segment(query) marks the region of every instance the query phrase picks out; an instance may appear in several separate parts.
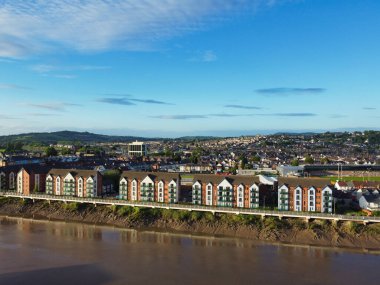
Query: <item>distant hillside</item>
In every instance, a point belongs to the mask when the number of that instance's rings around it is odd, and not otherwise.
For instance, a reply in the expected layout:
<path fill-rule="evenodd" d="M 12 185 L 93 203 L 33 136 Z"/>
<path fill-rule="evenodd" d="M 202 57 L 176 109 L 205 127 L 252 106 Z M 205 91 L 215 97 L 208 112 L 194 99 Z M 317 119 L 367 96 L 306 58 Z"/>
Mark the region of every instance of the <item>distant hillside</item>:
<path fill-rule="evenodd" d="M 141 141 L 152 140 L 147 138 L 128 136 L 112 136 L 96 134 L 85 132 L 63 131 L 57 132 L 30 133 L 4 136 L 0 136 L 0 145 L 11 143 L 20 142 L 24 144 L 29 144 L 33 143 L 44 144 L 71 143 L 91 143 L 114 142 L 127 142 L 137 140 Z"/>

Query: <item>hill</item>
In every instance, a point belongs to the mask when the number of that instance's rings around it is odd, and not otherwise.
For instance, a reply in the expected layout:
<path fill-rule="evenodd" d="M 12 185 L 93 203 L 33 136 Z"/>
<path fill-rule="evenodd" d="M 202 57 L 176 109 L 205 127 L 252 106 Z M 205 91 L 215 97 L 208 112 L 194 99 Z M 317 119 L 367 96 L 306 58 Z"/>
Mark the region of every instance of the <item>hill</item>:
<path fill-rule="evenodd" d="M 15 143 L 19 142 L 23 144 L 50 144 L 65 143 L 69 144 L 80 143 L 95 143 L 118 142 L 128 142 L 137 140 L 142 141 L 152 140 L 145 138 L 141 137 L 125 136 L 112 136 L 97 134 L 86 132 L 62 131 L 52 132 L 30 133 L 20 134 L 16 135 L 0 136 L 0 145 L 4 145 L 8 143 Z"/>

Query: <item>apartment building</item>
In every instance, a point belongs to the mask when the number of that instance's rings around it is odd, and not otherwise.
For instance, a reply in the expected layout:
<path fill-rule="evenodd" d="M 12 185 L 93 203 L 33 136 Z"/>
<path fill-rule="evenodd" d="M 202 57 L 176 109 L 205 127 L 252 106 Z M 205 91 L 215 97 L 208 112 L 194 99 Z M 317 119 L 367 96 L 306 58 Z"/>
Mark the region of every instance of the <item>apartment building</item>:
<path fill-rule="evenodd" d="M 90 198 L 100 196 L 102 192 L 102 175 L 99 171 L 93 170 L 65 169 L 51 169 L 48 173 L 46 177 L 46 194 L 51 195 L 75 196 L 80 197 L 88 197 Z"/>
<path fill-rule="evenodd" d="M 180 177 L 178 173 L 161 173 L 124 171 L 121 176 L 119 187 L 119 197 L 126 200 L 133 201 L 151 202 L 172 203 L 178 203 L 179 199 L 180 183 Z"/>
<path fill-rule="evenodd" d="M 41 167 L 22 167 L 18 172 L 16 182 L 17 185 L 16 189 L 17 193 L 21 194 L 28 195 L 32 193 L 45 192 L 45 183 L 46 175 L 49 169 Z"/>
<path fill-rule="evenodd" d="M 316 178 L 279 178 L 278 185 L 278 209 L 282 211 L 303 211 L 312 212 L 333 213 L 333 187 L 328 179 Z"/>
<path fill-rule="evenodd" d="M 224 207 L 251 208 L 259 208 L 260 182 L 259 177 L 255 176 L 231 176 L 209 175 L 200 175 L 194 175 L 194 182 L 192 186 L 192 203 L 196 205 L 200 205 Z"/>
<path fill-rule="evenodd" d="M 22 167 L 22 166 L 14 165 L 10 166 L 0 167 L 0 190 L 15 191 L 17 186 L 17 175 Z M 32 167 L 31 165 L 30 168 Z"/>

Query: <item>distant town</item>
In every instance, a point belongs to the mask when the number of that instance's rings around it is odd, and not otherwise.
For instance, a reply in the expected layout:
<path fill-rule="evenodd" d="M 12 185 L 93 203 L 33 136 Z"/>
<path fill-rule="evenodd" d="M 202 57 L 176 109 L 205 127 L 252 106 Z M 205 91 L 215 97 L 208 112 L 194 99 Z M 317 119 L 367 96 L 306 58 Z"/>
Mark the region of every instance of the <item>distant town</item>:
<path fill-rule="evenodd" d="M 0 138 L 0 191 L 14 191 L 20 194 L 28 195 L 34 193 L 59 196 L 86 197 L 93 198 L 97 197 L 147 202 L 176 203 L 221 207 L 276 210 L 281 211 L 296 211 L 361 215 L 377 215 L 380 208 L 380 132 L 368 131 L 362 132 L 327 133 L 319 134 L 286 134 L 262 135 L 227 138 L 188 137 L 176 139 L 141 139 L 100 136 L 87 133 L 60 132 L 36 136 L 32 134 Z M 58 137 L 56 141 L 51 137 Z"/>

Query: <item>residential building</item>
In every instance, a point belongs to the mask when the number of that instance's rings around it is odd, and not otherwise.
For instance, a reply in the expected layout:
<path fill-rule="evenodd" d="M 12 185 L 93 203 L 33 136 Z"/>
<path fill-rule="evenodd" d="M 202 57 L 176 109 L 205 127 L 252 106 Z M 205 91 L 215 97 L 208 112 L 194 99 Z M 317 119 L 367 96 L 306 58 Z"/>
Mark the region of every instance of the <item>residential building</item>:
<path fill-rule="evenodd" d="M 172 203 L 178 203 L 180 194 L 180 177 L 178 173 L 150 172 L 144 172 L 124 171 L 122 174 L 119 185 L 119 197 L 126 200 L 133 201 L 151 202 Z"/>
<path fill-rule="evenodd" d="M 102 192 L 102 187 L 103 179 L 102 175 L 99 171 L 93 170 L 65 169 L 53 169 L 48 172 L 46 179 L 46 194 L 51 195 L 78 196 L 76 197 L 88 197 L 90 198 L 100 196 Z"/>
<path fill-rule="evenodd" d="M 333 213 L 333 189 L 328 179 L 314 178 L 279 178 L 278 185 L 278 209 L 282 211 L 305 211 L 314 212 Z"/>
<path fill-rule="evenodd" d="M 371 191 L 367 190 L 368 191 L 363 191 L 363 192 L 359 199 L 359 204 L 360 208 L 371 211 L 380 211 L 380 195 L 378 190 Z"/>
<path fill-rule="evenodd" d="M 138 157 L 142 156 L 146 156 L 147 154 L 147 146 L 144 142 L 140 142 L 136 141 L 128 144 L 128 155 L 131 156 L 138 156 Z"/>
<path fill-rule="evenodd" d="M 45 192 L 45 183 L 46 175 L 49 169 L 40 167 L 22 167 L 17 174 L 17 188 L 16 186 L 17 193 L 27 195 L 40 192 Z"/>
<path fill-rule="evenodd" d="M 229 176 L 211 175 L 205 175 L 199 174 L 194 176 L 194 182 L 192 186 L 192 203 L 198 205 L 225 207 L 252 208 L 259 208 L 259 200 L 260 184 L 259 177 L 255 176 L 250 177 L 246 176 L 233 175 Z"/>

